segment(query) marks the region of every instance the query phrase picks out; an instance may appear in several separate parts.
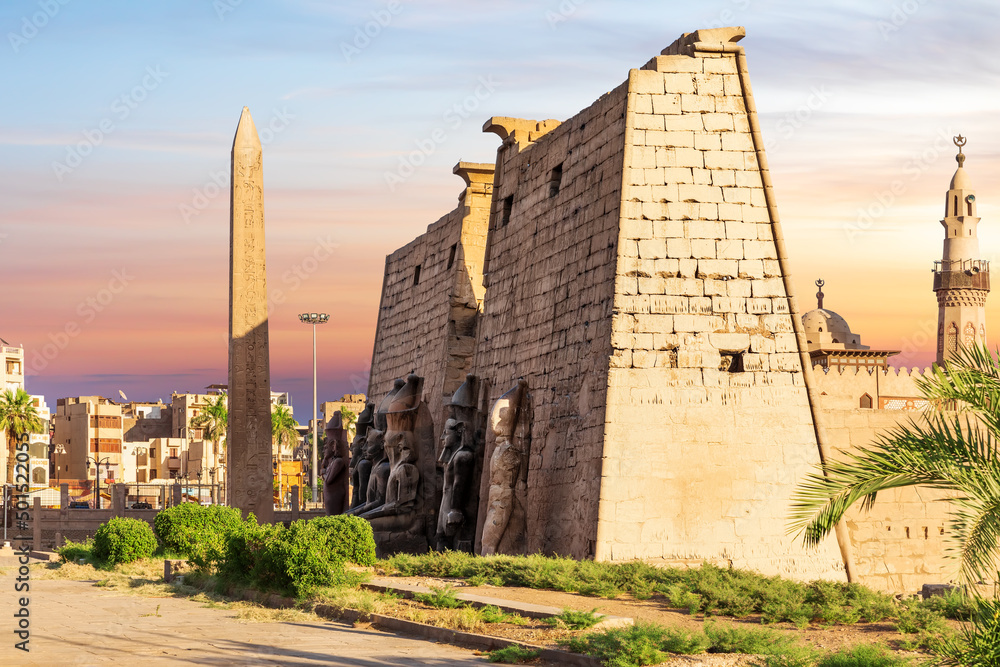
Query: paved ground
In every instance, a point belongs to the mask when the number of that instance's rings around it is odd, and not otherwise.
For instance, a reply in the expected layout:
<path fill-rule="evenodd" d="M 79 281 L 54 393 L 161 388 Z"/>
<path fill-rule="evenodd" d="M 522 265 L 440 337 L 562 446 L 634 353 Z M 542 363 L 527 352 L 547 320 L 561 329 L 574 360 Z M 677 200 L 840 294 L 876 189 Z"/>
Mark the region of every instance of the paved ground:
<path fill-rule="evenodd" d="M 370 630 L 360 630 L 335 622 L 310 623 L 240 622 L 233 617 L 233 612 L 222 609 L 210 609 L 186 599 L 127 596 L 94 587 L 91 583 L 59 580 L 32 580 L 30 598 L 30 654 L 15 649 L 17 598 L 25 593 L 15 593 L 15 574 L 0 577 L 0 666 L 92 665 L 118 663 L 148 667 L 164 665 L 329 665 L 351 667 L 400 666 L 465 666 L 489 664 L 469 650 Z"/>

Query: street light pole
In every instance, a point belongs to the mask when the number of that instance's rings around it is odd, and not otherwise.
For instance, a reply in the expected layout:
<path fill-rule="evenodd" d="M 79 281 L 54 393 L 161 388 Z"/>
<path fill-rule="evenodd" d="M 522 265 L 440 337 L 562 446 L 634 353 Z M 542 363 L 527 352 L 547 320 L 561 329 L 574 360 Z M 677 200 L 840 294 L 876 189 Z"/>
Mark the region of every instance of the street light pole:
<path fill-rule="evenodd" d="M 318 435 L 318 428 L 317 405 L 318 401 L 317 388 L 316 325 L 328 323 L 329 315 L 325 313 L 305 313 L 298 316 L 303 323 L 311 324 L 313 328 L 313 433 L 311 461 L 312 495 L 314 504 L 318 496 L 318 469 L 317 465 Z"/>
<path fill-rule="evenodd" d="M 87 457 L 88 461 L 94 461 L 96 474 L 95 476 L 96 490 L 95 509 L 101 509 L 100 484 L 100 473 L 99 469 L 102 462 L 110 465 L 110 457 L 107 457 L 99 459 L 97 455 L 93 457 Z"/>

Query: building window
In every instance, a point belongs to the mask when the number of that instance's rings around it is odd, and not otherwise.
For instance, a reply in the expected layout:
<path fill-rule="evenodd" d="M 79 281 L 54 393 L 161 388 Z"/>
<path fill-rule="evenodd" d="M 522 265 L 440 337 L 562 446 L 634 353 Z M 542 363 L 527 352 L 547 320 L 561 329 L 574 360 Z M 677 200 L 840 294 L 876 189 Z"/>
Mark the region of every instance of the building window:
<path fill-rule="evenodd" d="M 560 190 L 563 170 L 563 165 L 561 163 L 552 169 L 549 182 L 549 198 L 556 196 Z"/>
<path fill-rule="evenodd" d="M 951 322 L 948 327 L 947 350 L 953 353 L 958 351 L 958 328 L 955 322 Z"/>
<path fill-rule="evenodd" d="M 501 220 L 500 225 L 501 227 L 505 226 L 509 223 L 512 213 L 513 195 L 510 195 L 502 200 Z"/>
<path fill-rule="evenodd" d="M 449 253 L 449 257 L 447 265 L 447 269 L 451 269 L 453 267 L 455 259 L 457 252 L 457 243 L 451 246 Z"/>
<path fill-rule="evenodd" d="M 971 322 L 967 322 L 964 329 L 964 333 L 963 342 L 965 346 L 970 346 L 974 344 L 975 340 L 976 332 L 976 328 Z"/>
<path fill-rule="evenodd" d="M 868 394 L 866 393 L 860 397 L 860 408 L 865 409 L 871 409 L 873 406 L 873 398 Z"/>
<path fill-rule="evenodd" d="M 414 286 L 418 285 L 420 279 L 421 271 L 421 265 L 417 264 L 415 268 L 413 279 L 413 284 Z"/>
<path fill-rule="evenodd" d="M 722 351 L 719 369 L 721 371 L 726 371 L 732 373 L 740 373 L 744 372 L 744 366 L 743 351 Z"/>

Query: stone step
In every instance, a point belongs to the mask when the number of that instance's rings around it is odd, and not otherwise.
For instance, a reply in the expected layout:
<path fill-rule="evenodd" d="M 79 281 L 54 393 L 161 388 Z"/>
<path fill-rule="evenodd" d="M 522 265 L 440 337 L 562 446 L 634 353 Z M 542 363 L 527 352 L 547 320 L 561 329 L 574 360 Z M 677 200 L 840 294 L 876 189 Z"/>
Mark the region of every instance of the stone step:
<path fill-rule="evenodd" d="M 455 597 L 478 608 L 489 605 L 497 607 L 507 613 L 516 613 L 525 617 L 539 619 L 559 615 L 563 608 L 492 597 L 470 593 L 464 593 L 455 588 Z M 397 581 L 391 578 L 381 577 L 374 577 L 362 586 L 370 590 L 395 593 L 407 599 L 413 598 L 416 593 L 426 594 L 434 592 L 429 587 Z M 634 624 L 634 618 L 604 615 L 601 621 L 592 628 L 597 630 Z"/>

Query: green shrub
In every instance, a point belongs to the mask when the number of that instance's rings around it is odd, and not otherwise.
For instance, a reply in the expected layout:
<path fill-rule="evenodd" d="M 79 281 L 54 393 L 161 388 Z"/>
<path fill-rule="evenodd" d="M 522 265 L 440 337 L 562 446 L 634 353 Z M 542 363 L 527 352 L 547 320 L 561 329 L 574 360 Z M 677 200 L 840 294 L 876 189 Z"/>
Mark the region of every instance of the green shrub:
<path fill-rule="evenodd" d="M 282 526 L 267 524 L 259 525 L 254 516 L 250 515 L 247 519 L 231 529 L 225 534 L 223 556 L 218 565 L 218 572 L 226 579 L 248 583 L 254 583 L 256 574 L 260 569 L 264 553 L 271 542 L 277 539 Z"/>
<path fill-rule="evenodd" d="M 910 661 L 904 658 L 892 655 L 886 647 L 873 644 L 865 644 L 843 649 L 820 658 L 815 667 L 903 667 L 909 665 Z"/>
<path fill-rule="evenodd" d="M 515 613 L 506 613 L 498 607 L 493 605 L 485 605 L 478 610 L 480 616 L 485 623 L 507 623 L 521 626 L 527 624 L 527 619 Z"/>
<path fill-rule="evenodd" d="M 933 596 L 920 602 L 919 604 L 939 613 L 948 619 L 959 620 L 970 620 L 975 605 L 972 599 L 960 590 L 955 589 L 947 591 L 944 596 Z"/>
<path fill-rule="evenodd" d="M 372 566 L 376 564 L 375 544 L 372 526 L 367 520 L 354 516 L 338 515 L 313 519 L 308 522 L 316 528 L 328 534 L 327 540 L 333 558 L 363 566 Z"/>
<path fill-rule="evenodd" d="M 253 517 L 231 528 L 225 535 L 225 541 L 218 567 L 220 574 L 227 578 L 300 596 L 306 595 L 319 587 L 346 583 L 359 577 L 345 573 L 343 563 L 348 561 L 363 565 L 375 562 L 373 534 L 369 522 L 357 518 L 337 516 L 295 521 L 287 529 L 277 525 L 259 525 Z"/>
<path fill-rule="evenodd" d="M 667 658 L 666 653 L 691 654 L 703 653 L 710 645 L 710 641 L 704 633 L 666 627 L 642 622 L 623 628 L 614 628 L 560 641 L 565 646 L 570 650 L 599 658 L 610 667 L 635 667 L 658 664 Z"/>
<path fill-rule="evenodd" d="M 64 545 L 56 549 L 62 561 L 76 563 L 81 559 L 83 559 L 89 562 L 92 558 L 93 540 L 89 539 L 81 543 L 76 542 L 66 539 Z"/>
<path fill-rule="evenodd" d="M 225 548 L 226 534 L 242 523 L 240 511 L 231 507 L 216 505 L 204 506 L 194 503 L 183 503 L 158 512 L 154 520 L 154 529 L 157 537 L 164 550 L 189 558 L 198 566 L 205 568 L 221 561 Z"/>
<path fill-rule="evenodd" d="M 431 587 L 431 593 L 415 593 L 413 598 L 422 603 L 436 608 L 451 609 L 467 606 L 467 603 L 458 599 L 452 587 L 448 586 L 444 587 Z"/>
<path fill-rule="evenodd" d="M 157 542 L 153 531 L 147 523 L 138 519 L 115 517 L 106 523 L 102 524 L 94 534 L 92 552 L 94 557 L 111 565 L 130 562 L 152 556 L 157 546 Z"/>
<path fill-rule="evenodd" d="M 966 667 L 993 667 L 1000 664 L 1000 600 L 977 599 L 971 605 L 971 622 L 963 627 L 961 635 L 947 639 L 938 647 L 934 647 L 935 653 L 942 658 L 942 664 Z"/>
<path fill-rule="evenodd" d="M 518 664 L 533 660 L 539 656 L 540 651 L 536 650 L 532 650 L 516 645 L 510 645 L 501 649 L 493 650 L 488 653 L 488 659 L 491 663 L 514 664 Z"/>
<path fill-rule="evenodd" d="M 723 626 L 710 623 L 705 625 L 704 632 L 711 641 L 710 653 L 740 653 L 761 655 L 783 653 L 796 643 L 794 638 L 786 634 L 765 628 L 748 628 L 733 626 Z"/>
<path fill-rule="evenodd" d="M 543 622 L 553 627 L 574 630 L 581 630 L 591 628 L 602 620 L 604 616 L 597 613 L 597 607 L 590 611 L 578 611 L 566 608 L 560 614 L 543 619 Z"/>
<path fill-rule="evenodd" d="M 915 634 L 921 631 L 926 631 L 930 633 L 940 633 L 947 629 L 944 618 L 941 613 L 925 605 L 917 603 L 910 603 L 903 606 L 897 613 L 894 625 L 897 631 L 904 634 Z"/>

